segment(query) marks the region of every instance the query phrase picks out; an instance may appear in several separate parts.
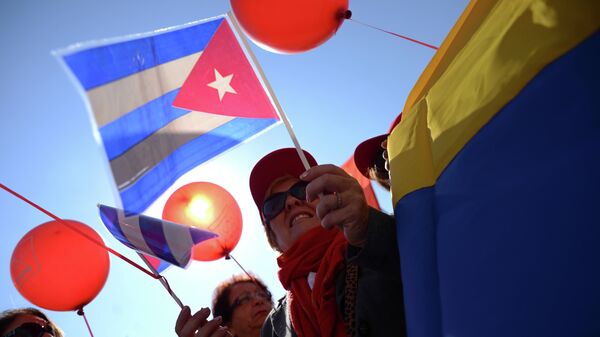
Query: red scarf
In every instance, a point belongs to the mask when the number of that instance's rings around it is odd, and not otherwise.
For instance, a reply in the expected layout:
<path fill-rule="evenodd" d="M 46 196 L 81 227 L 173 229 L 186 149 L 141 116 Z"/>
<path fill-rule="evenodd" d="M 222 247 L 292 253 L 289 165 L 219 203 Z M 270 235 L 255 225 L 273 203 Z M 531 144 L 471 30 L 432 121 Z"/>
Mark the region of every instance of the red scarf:
<path fill-rule="evenodd" d="M 342 232 L 336 229 L 326 230 L 319 226 L 302 235 L 293 246 L 279 257 L 277 261 L 280 268 L 278 275 L 282 284 L 289 294 L 289 304 L 292 324 L 294 329 L 299 337 L 339 337 L 346 336 L 344 321 L 337 307 L 336 298 L 335 281 L 336 277 L 344 265 L 344 253 L 347 246 L 347 242 Z M 309 286 L 307 278 L 310 272 L 316 272 L 315 280 L 312 292 Z"/>

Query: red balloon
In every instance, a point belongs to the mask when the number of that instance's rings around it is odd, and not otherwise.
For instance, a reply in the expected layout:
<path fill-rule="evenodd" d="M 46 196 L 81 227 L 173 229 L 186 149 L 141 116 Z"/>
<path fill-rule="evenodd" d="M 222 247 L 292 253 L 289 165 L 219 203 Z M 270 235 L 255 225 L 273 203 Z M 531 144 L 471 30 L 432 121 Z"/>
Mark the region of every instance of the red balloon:
<path fill-rule="evenodd" d="M 336 32 L 343 21 L 348 9 L 348 0 L 298 0 L 294 1 L 286 0 L 231 0 L 231 7 L 239 23 L 248 36 L 259 45 L 265 49 L 282 53 L 299 53 L 315 48 L 330 38 Z"/>
<path fill-rule="evenodd" d="M 73 220 L 63 220 L 70 224 L 72 228 L 57 221 L 50 221 L 33 228 L 19 241 L 12 254 L 10 268 L 12 280 L 19 293 L 33 304 L 46 309 L 58 311 L 66 311 L 77 310 L 92 301 L 103 287 L 108 276 L 109 266 L 108 252 L 103 248 L 81 234 L 82 231 L 89 237 L 103 244 L 102 238 L 91 228 L 84 224 Z"/>
<path fill-rule="evenodd" d="M 230 193 L 220 186 L 209 182 L 194 182 L 181 187 L 170 196 L 164 207 L 162 216 L 165 220 L 196 227 L 216 233 L 220 236 L 203 242 L 193 247 L 192 259 L 202 261 L 212 261 L 227 255 L 234 249 L 240 239 L 242 228 L 242 218 L 241 211 L 237 203 Z"/>

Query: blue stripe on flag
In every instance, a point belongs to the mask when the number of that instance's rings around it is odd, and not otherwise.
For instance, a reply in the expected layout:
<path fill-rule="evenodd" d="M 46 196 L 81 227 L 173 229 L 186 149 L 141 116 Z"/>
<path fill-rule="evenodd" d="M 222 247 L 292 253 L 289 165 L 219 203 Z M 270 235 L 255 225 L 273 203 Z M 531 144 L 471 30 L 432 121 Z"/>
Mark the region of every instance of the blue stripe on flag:
<path fill-rule="evenodd" d="M 181 176 L 189 170 L 225 151 L 240 143 L 246 139 L 271 125 L 278 123 L 277 119 L 237 118 L 210 131 L 180 147 L 144 175 L 135 183 L 120 193 L 124 208 L 130 211 L 139 213 L 143 211 L 171 185 Z"/>
<path fill-rule="evenodd" d="M 176 89 L 132 111 L 120 118 L 100 128 L 99 129 L 109 161 L 114 159 L 128 150 L 132 147 L 172 121 L 190 112 L 189 111 L 173 107 L 172 103 L 180 89 Z"/>
<path fill-rule="evenodd" d="M 137 248 L 131 244 L 123 232 L 119 224 L 119 221 L 117 211 L 113 208 L 102 205 L 99 206 L 100 212 L 100 216 L 102 221 L 105 225 L 111 234 L 119 241 L 124 244 L 128 247 L 132 249 L 137 250 Z"/>
<path fill-rule="evenodd" d="M 81 51 L 63 57 L 65 62 L 71 69 L 86 91 L 107 83 L 179 58 L 202 51 L 206 46 L 224 18 L 217 19 L 174 31 L 137 39 Z"/>
<path fill-rule="evenodd" d="M 162 220 L 150 217 L 143 216 L 139 216 L 139 227 L 148 247 L 154 252 L 154 255 L 168 262 L 176 265 L 180 265 L 176 258 L 174 257 L 168 244 L 162 226 Z"/>

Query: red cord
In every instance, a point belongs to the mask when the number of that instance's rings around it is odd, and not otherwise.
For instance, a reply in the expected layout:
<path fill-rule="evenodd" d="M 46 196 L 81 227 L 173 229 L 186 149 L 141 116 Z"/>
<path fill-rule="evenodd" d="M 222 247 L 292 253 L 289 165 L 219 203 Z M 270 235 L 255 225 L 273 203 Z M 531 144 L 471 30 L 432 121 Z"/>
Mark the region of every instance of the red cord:
<path fill-rule="evenodd" d="M 159 280 L 160 276 L 155 275 L 136 263 L 119 253 L 99 242 L 77 228 L 73 227 L 72 225 L 36 204 L 13 190 L 0 183 L 0 187 L 20 199 L 24 201 L 45 214 L 62 224 L 75 231 L 106 250 L 116 256 L 128 263 L 137 268 L 151 277 Z"/>
<path fill-rule="evenodd" d="M 352 21 L 366 26 L 386 33 L 413 42 L 424 46 L 432 49 L 436 50 L 439 48 L 435 46 L 409 37 L 392 32 L 378 28 L 374 26 L 355 20 L 351 18 L 347 18 L 347 19 Z"/>
<path fill-rule="evenodd" d="M 84 312 L 83 307 L 79 309 L 78 308 L 77 314 L 83 317 L 89 332 L 91 337 L 94 337 L 90 326 L 86 316 Z"/>

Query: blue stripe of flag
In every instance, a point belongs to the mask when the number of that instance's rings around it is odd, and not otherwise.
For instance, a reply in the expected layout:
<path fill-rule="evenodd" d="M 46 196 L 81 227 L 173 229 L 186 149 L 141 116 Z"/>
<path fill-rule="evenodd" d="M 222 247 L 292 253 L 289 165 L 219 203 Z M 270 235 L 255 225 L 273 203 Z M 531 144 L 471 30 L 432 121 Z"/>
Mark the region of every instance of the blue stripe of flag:
<path fill-rule="evenodd" d="M 150 217 L 139 215 L 139 226 L 143 237 L 147 245 L 154 253 L 154 255 L 168 262 L 177 265 L 181 265 L 173 255 L 167 242 L 162 225 L 162 220 Z"/>
<path fill-rule="evenodd" d="M 277 123 L 278 119 L 267 119 L 237 118 L 208 132 L 180 147 L 149 171 L 132 185 L 120 193 L 124 208 L 130 211 L 139 213 L 144 210 L 181 176 L 189 170 L 225 151 L 273 124 Z"/>
<path fill-rule="evenodd" d="M 173 60 L 202 51 L 206 46 L 224 18 L 212 20 L 189 27 L 147 37 L 84 50 L 62 57 L 86 91 L 102 85 Z"/>
<path fill-rule="evenodd" d="M 188 113 L 189 110 L 180 109 L 172 106 L 172 103 L 180 89 L 176 89 L 162 96 L 155 99 L 100 128 L 99 131 L 103 140 L 105 150 L 109 160 L 116 158 L 172 121 Z"/>

